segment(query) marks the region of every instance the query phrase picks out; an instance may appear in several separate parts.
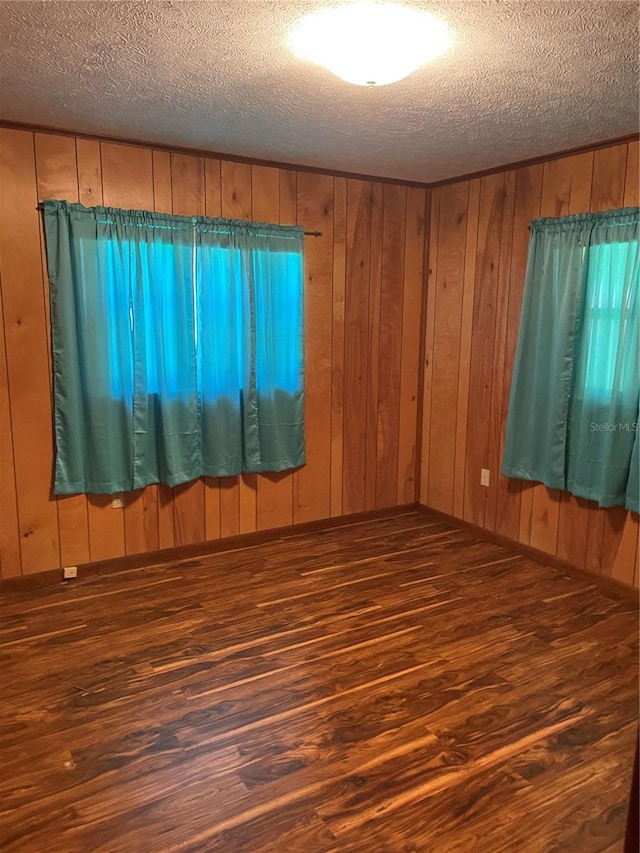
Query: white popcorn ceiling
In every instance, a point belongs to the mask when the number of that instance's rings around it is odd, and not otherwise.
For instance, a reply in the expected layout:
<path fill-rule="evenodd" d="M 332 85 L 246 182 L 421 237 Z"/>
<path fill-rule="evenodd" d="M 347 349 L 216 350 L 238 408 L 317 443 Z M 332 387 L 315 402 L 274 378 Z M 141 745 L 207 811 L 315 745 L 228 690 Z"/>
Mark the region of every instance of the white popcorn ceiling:
<path fill-rule="evenodd" d="M 330 4 L 319 0 L 211 0 L 108 2 L 0 1 L 0 119 L 323 168 L 425 182 L 430 182 L 638 132 L 638 4 L 624 0 L 441 0 L 404 2 L 436 13 L 451 25 L 454 41 L 448 52 L 397 84 L 371 89 L 345 84 L 325 70 L 294 57 L 287 46 L 289 27 L 306 12 Z"/>

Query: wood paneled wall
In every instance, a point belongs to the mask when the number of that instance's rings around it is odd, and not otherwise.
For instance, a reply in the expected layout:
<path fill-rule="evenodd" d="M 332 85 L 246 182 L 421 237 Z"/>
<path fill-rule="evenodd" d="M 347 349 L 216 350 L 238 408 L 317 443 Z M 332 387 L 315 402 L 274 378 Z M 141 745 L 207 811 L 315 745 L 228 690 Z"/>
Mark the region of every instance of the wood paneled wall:
<path fill-rule="evenodd" d="M 416 457 L 420 323 L 427 196 L 425 189 L 288 170 L 61 135 L 0 128 L 0 336 L 0 571 L 3 578 L 127 555 L 370 509 L 414 502 L 416 498 Z M 51 494 L 53 456 L 50 335 L 46 268 L 38 200 L 60 198 L 81 203 L 300 224 L 325 236 L 305 240 L 307 465 L 293 473 L 200 480 L 174 489 L 158 485 L 124 496 L 124 509 L 113 510 L 109 496 L 79 496 L 56 499 Z"/>
<path fill-rule="evenodd" d="M 638 569 L 638 516 L 621 508 L 599 509 L 594 503 L 536 484 L 507 479 L 499 475 L 513 362 L 518 333 L 529 233 L 530 219 L 638 205 L 638 141 L 634 141 L 446 185 L 432 190 L 429 245 L 420 496 L 420 502 L 564 559 L 575 565 L 637 586 L 640 581 Z M 480 468 L 490 469 L 490 487 L 480 485 Z"/>
<path fill-rule="evenodd" d="M 513 360 L 517 338 L 530 220 L 538 216 L 638 205 L 638 142 L 617 145 L 443 186 L 430 192 L 419 188 L 263 166 L 62 135 L 0 127 L 0 576 L 5 578 L 308 521 L 408 503 L 416 499 L 416 443 L 421 444 L 420 502 L 567 560 L 577 566 L 638 585 L 638 517 L 619 508 L 601 510 L 592 503 L 537 485 L 501 478 L 499 471 Z M 41 219 L 35 205 L 45 198 L 62 198 L 83 203 L 300 224 L 325 236 L 305 240 L 307 429 L 308 464 L 294 473 L 206 479 L 175 488 L 155 486 L 124 496 L 124 509 L 114 510 L 107 496 L 52 497 L 51 355 L 47 282 Z M 423 263 L 429 253 L 423 388 L 419 388 Z M 422 432 L 418 437 L 418 392 L 423 391 Z M 480 486 L 481 467 L 491 470 L 490 487 Z"/>

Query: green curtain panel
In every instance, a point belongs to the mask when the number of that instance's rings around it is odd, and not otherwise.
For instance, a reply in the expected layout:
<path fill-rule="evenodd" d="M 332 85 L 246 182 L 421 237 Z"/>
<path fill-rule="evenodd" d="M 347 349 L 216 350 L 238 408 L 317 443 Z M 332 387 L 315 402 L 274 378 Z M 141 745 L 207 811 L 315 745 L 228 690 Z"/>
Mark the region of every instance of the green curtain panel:
<path fill-rule="evenodd" d="M 125 492 L 156 482 L 173 486 L 203 476 L 226 476 L 246 472 L 283 471 L 305 463 L 304 412 L 304 376 L 303 229 L 295 227 L 84 206 L 61 201 L 43 203 L 51 306 L 54 385 L 55 443 L 54 493 L 59 494 Z"/>
<path fill-rule="evenodd" d="M 601 213 L 539 219 L 532 222 L 521 321 L 510 397 L 502 471 L 505 476 L 536 481 L 597 502 L 601 506 L 623 505 L 638 513 L 638 423 L 640 388 L 640 253 L 640 208 Z"/>

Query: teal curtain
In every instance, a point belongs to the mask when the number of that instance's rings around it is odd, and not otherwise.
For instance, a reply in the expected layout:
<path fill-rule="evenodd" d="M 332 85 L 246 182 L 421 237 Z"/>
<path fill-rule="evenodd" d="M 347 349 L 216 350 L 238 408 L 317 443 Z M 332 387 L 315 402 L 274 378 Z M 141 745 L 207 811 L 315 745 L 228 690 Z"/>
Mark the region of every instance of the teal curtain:
<path fill-rule="evenodd" d="M 505 476 L 537 481 L 597 502 L 601 506 L 623 505 L 638 513 L 638 413 L 640 392 L 640 253 L 640 208 L 538 220 L 532 222 L 521 322 L 509 404 L 502 472 Z"/>
<path fill-rule="evenodd" d="M 303 232 L 301 228 L 240 221 L 177 216 L 50 201 L 43 203 L 50 290 L 54 381 L 55 455 L 54 492 L 58 494 L 124 492 L 158 482 L 173 486 L 204 475 L 223 476 L 241 472 L 280 471 L 304 465 Z"/>

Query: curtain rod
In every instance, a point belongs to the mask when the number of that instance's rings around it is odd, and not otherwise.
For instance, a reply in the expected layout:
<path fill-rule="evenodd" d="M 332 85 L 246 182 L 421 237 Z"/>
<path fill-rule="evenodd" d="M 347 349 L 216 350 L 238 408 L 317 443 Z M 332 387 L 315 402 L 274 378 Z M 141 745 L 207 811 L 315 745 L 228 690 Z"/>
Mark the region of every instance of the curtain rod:
<path fill-rule="evenodd" d="M 324 232 L 315 230 L 317 231 L 304 231 L 304 236 L 318 237 L 322 237 Z M 44 207 L 42 203 L 38 203 L 35 208 L 39 211 L 43 211 Z M 173 214 L 168 214 L 171 215 Z"/>

